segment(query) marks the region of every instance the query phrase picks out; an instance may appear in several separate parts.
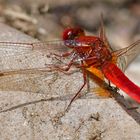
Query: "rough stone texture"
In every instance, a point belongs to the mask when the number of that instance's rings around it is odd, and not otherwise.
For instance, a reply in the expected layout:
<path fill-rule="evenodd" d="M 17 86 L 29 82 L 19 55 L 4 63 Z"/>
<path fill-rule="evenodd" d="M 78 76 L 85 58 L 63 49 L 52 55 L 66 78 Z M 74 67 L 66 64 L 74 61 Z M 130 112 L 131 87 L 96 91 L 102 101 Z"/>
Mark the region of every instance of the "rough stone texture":
<path fill-rule="evenodd" d="M 69 95 L 75 93 L 82 82 L 82 80 L 78 80 L 83 76 L 79 73 L 75 73 L 70 76 L 62 74 L 54 73 L 44 73 L 46 74 L 25 75 L 23 74 L 1 77 L 0 84 L 1 88 L 0 97 L 0 139 L 12 139 L 10 140 L 18 139 L 23 140 L 27 139 L 32 140 L 39 140 L 37 139 L 46 140 L 55 140 L 59 139 L 63 140 L 79 140 L 95 139 L 112 140 L 136 140 L 140 139 L 140 129 L 139 122 L 140 115 L 136 112 L 134 110 L 130 111 L 124 107 L 122 108 L 115 100 L 110 98 L 106 99 L 97 98 L 94 94 L 88 94 L 86 98 L 79 99 L 74 102 L 71 107 L 69 111 L 64 113 L 65 109 L 69 103 L 70 97 Z M 10 69 L 11 65 L 12 63 L 14 68 L 18 64 L 18 68 L 23 66 L 25 68 L 29 66 L 32 68 L 37 67 L 44 66 L 44 62 L 49 60 L 40 54 L 40 52 L 32 54 L 30 50 L 27 55 L 28 61 L 20 61 L 16 64 L 17 61 L 14 57 L 14 55 L 8 55 L 10 62 L 1 64 L 1 70 L 4 70 L 5 68 Z M 0 40 L 5 41 L 33 41 L 35 40 L 21 33 L 2 24 L 0 24 Z M 22 60 L 25 54 L 23 54 L 18 57 Z M 8 61 L 8 57 L 7 59 L 1 56 L 1 62 L 3 58 Z M 131 117 L 132 116 L 136 119 L 136 121 Z M 10 67 L 6 67 L 8 64 Z M 128 114 L 128 113 L 132 115 L 130 116 Z M 24 64 L 28 63 L 28 65 Z"/>

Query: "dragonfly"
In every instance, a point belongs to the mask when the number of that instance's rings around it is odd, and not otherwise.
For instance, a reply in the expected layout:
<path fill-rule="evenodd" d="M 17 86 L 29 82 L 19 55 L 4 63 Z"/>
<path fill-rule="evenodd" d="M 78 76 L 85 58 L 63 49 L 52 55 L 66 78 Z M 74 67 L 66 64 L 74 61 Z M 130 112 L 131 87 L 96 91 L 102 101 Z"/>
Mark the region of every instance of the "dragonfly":
<path fill-rule="evenodd" d="M 122 55 L 127 54 L 128 52 L 133 50 L 140 42 L 140 40 L 139 40 L 127 47 L 123 49 L 116 51 L 110 51 L 112 50 L 107 39 L 104 31 L 103 26 L 102 26 L 99 37 L 95 36 L 86 36 L 84 30 L 80 28 L 72 28 L 65 30 L 63 36 L 63 40 L 67 40 L 71 39 L 81 43 L 82 41 L 82 45 L 80 44 L 75 47 L 76 46 L 72 47 L 74 50 L 74 54 L 76 51 L 76 54 L 74 58 L 76 57 L 80 58 L 81 61 L 80 62 L 79 67 L 81 67 L 83 72 L 84 83 L 80 90 L 85 86 L 86 80 L 86 74 L 85 69 L 93 71 L 94 68 L 98 69 L 103 75 L 106 79 L 107 79 L 112 83 L 122 90 L 132 98 L 139 103 L 140 103 L 140 87 L 133 83 L 121 70 L 116 64 L 117 60 L 118 57 Z M 77 92 L 73 98 L 70 103 L 71 104 L 75 98 L 79 95 L 79 92 Z M 73 59 L 72 59 L 67 68 L 67 70 L 69 69 Z M 71 47 L 70 44 L 67 44 L 68 47 Z"/>
<path fill-rule="evenodd" d="M 101 22 L 100 32 L 98 36 L 87 36 L 82 28 L 78 27 L 70 28 L 65 29 L 62 36 L 62 40 L 55 41 L 39 42 L 0 42 L 0 52 L 2 57 L 1 60 L 1 66 L 0 77 L 1 79 L 6 76 L 14 75 L 19 74 L 42 74 L 46 72 L 51 71 L 51 72 L 57 70 L 66 73 L 74 66 L 77 69 L 81 69 L 83 76 L 83 84 L 76 93 L 71 100 L 67 108 L 69 108 L 72 103 L 80 94 L 80 93 L 87 83 L 87 70 L 92 74 L 96 75 L 100 78 L 104 80 L 105 79 L 112 83 L 122 90 L 132 98 L 136 101 L 140 103 L 140 88 L 131 81 L 126 76 L 123 72 L 127 66 L 126 62 L 130 60 L 135 56 L 139 49 L 140 40 L 138 40 L 129 46 L 122 49 L 116 50 L 114 51 L 111 47 L 107 38 L 102 20 Z M 34 67 L 36 62 L 34 61 L 41 61 L 41 65 L 37 63 L 37 67 Z M 12 79 L 8 77 L 7 81 L 4 81 L 5 83 Z M 0 87 L 2 85 L 4 87 L 5 84 L 0 83 Z M 9 57 L 12 61 L 12 64 L 10 64 Z M 33 59 L 30 57 L 33 52 Z M 38 59 L 36 56 L 42 56 Z M 9 62 L 9 65 L 4 66 Z M 20 79 L 16 80 L 20 82 Z M 31 64 L 35 64 L 32 66 Z M 45 62 L 44 60 L 45 57 Z"/>

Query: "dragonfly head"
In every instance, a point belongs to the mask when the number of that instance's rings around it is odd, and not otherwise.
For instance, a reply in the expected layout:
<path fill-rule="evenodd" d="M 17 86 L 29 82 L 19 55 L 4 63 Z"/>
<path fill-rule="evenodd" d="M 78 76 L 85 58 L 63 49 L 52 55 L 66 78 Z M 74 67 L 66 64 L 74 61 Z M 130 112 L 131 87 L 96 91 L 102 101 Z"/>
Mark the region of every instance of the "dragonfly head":
<path fill-rule="evenodd" d="M 79 27 L 74 27 L 76 28 L 68 28 L 64 30 L 63 35 L 64 36 L 62 36 L 64 41 L 69 40 L 73 40 L 81 36 L 84 36 L 85 34 L 83 29 Z"/>

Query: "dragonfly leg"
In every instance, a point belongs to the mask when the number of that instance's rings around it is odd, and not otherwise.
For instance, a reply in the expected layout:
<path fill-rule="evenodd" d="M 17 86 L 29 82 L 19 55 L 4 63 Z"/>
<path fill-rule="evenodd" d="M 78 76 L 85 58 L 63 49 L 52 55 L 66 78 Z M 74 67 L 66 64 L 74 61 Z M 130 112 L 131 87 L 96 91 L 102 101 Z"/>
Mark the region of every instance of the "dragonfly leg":
<path fill-rule="evenodd" d="M 79 96 L 82 89 L 83 89 L 87 82 L 87 75 L 85 70 L 83 69 L 82 68 L 83 78 L 84 82 L 80 89 L 78 91 L 71 100 L 66 109 L 67 112 L 70 107 L 73 101 Z"/>
<path fill-rule="evenodd" d="M 67 72 L 65 71 L 69 71 L 69 70 L 73 64 L 75 59 L 77 58 L 75 56 L 69 63 L 65 65 L 65 69 L 64 67 L 62 68 L 59 66 L 54 65 L 54 68 L 58 69 L 57 70 L 63 71 Z"/>
<path fill-rule="evenodd" d="M 72 50 L 72 52 L 68 52 L 63 54 L 60 54 L 52 53 L 52 55 L 62 58 L 62 57 L 66 57 L 70 56 L 73 52 Z"/>
<path fill-rule="evenodd" d="M 111 84 L 110 80 L 108 80 L 108 84 L 109 88 L 110 88 L 114 91 L 118 91 L 120 89 L 116 86 L 111 86 Z"/>
<path fill-rule="evenodd" d="M 71 67 L 73 63 L 70 62 L 69 64 L 65 65 L 65 68 L 62 68 L 58 66 L 54 66 L 54 68 L 57 68 L 55 69 L 63 72 L 65 72 L 69 71 L 69 70 Z"/>
<path fill-rule="evenodd" d="M 108 80 L 108 84 L 110 88 L 111 86 L 112 88 L 110 80 Z"/>
<path fill-rule="evenodd" d="M 86 94 L 90 92 L 90 85 L 89 81 L 90 83 L 90 79 L 89 75 L 85 75 L 87 76 L 87 80 L 86 84 L 87 84 Z"/>

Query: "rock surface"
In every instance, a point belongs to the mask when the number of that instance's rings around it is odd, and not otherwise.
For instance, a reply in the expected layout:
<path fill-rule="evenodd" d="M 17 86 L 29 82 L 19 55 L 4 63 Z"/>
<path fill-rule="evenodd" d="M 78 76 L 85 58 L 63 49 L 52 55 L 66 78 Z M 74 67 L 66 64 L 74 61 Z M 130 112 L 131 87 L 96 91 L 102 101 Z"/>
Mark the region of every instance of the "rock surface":
<path fill-rule="evenodd" d="M 136 118 L 136 116 L 139 117 L 138 113 L 132 110 L 132 112 L 126 109 L 124 110 L 113 98 L 103 99 L 98 98 L 94 95 L 89 93 L 86 98 L 79 99 L 74 102 L 68 112 L 64 112 L 67 106 L 71 97 L 70 94 L 75 93 L 78 87 L 82 84 L 82 80 L 78 81 L 82 77 L 80 73 L 75 73 L 70 76 L 54 73 L 49 75 L 47 74 L 38 75 L 37 73 L 35 77 L 28 75 L 14 75 L 9 78 L 5 77 L 1 77 L 0 84 L 4 86 L 1 88 L 0 95 L 0 139 L 9 139 L 13 140 L 15 139 L 26 140 L 24 139 L 33 140 L 39 140 L 37 139 L 46 140 L 59 140 L 57 139 L 66 140 L 85 140 L 89 139 L 116 140 L 136 140 L 140 139 L 140 133 L 139 118 Z M 23 34 L 7 26 L 0 24 L 0 40 L 5 41 L 36 41 L 30 37 Z M 44 58 L 39 55 L 41 54 L 36 54 L 33 58 L 31 54 L 30 56 L 32 59 L 27 60 L 30 61 L 36 60 L 35 56 L 39 58 L 37 62 L 29 66 L 33 66 L 39 62 L 38 66 L 44 65 Z M 6 57 L 11 57 L 10 62 L 4 65 L 12 64 L 15 57 L 10 55 Z M 131 116 L 130 117 L 126 111 L 130 113 L 135 113 L 135 117 L 136 121 Z M 1 65 L 1 70 L 6 67 Z M 18 67 L 20 64 L 18 62 Z M 2 56 L 1 59 L 2 62 Z"/>

